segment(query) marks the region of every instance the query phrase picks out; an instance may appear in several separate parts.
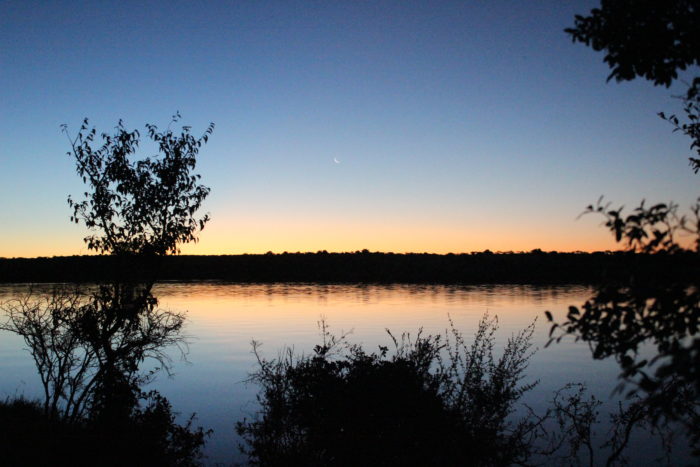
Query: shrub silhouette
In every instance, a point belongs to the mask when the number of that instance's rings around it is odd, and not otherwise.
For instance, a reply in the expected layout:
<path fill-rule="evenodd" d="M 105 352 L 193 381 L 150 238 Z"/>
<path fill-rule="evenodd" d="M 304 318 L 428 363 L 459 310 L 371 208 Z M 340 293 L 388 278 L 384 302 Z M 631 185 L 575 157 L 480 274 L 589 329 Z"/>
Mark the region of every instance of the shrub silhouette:
<path fill-rule="evenodd" d="M 602 421 L 600 408 L 603 402 L 588 393 L 584 384 L 569 384 L 556 391 L 550 399 L 538 394 L 548 405 L 538 413 L 521 401 L 523 394 L 535 388 L 536 383 L 523 384 L 524 372 L 532 355 L 531 344 L 534 323 L 508 340 L 499 359 L 494 356 L 494 336 L 498 321 L 485 315 L 479 323 L 472 342 L 468 344 L 453 324 L 445 335 L 402 334 L 398 339 L 388 331 L 394 348 L 380 346 L 377 352 L 367 353 L 361 346 L 349 344 L 345 336 L 335 338 L 321 320 L 323 342 L 309 355 L 297 355 L 289 348 L 272 361 L 261 357 L 259 342 L 252 345 L 260 367 L 249 379 L 260 386 L 258 412 L 236 424 L 236 430 L 243 440 L 240 448 L 252 465 L 271 466 L 287 465 L 334 466 L 356 465 L 487 466 L 531 465 L 628 465 L 626 451 L 632 433 L 642 430 L 661 443 L 663 454 L 670 460 L 672 438 L 679 434 L 678 427 L 667 422 L 657 424 L 654 411 L 639 397 L 620 402 L 617 411 L 608 414 L 607 427 L 609 438 L 601 442 L 592 435 Z M 685 399 L 686 407 L 693 407 L 693 399 Z"/>
<path fill-rule="evenodd" d="M 118 466 L 126 465 L 181 466 L 198 465 L 199 452 L 208 434 L 201 429 L 192 429 L 192 418 L 183 426 L 176 424 L 171 407 L 165 398 L 154 392 L 142 395 L 141 403 L 133 407 L 128 425 L 110 426 L 98 425 L 89 420 L 69 421 L 64 418 L 47 418 L 41 403 L 20 398 L 0 403 L 0 443 L 3 447 L 3 465 L 95 465 Z"/>
<path fill-rule="evenodd" d="M 510 421 L 515 402 L 535 384 L 521 384 L 530 354 L 530 342 L 534 325 L 509 340 L 500 359 L 496 359 L 493 354 L 496 320 L 483 317 L 473 343 L 468 346 L 453 325 L 449 337 L 404 334 L 398 339 L 391 335 L 395 347 L 389 356 L 389 347 L 380 347 L 379 352 L 367 353 L 360 346 L 348 344 L 344 336 L 336 340 L 323 324 L 324 343 L 315 348 L 312 355 L 296 357 L 291 349 L 277 359 L 268 361 L 260 357 L 258 344 L 253 345 L 260 367 L 250 380 L 261 386 L 259 415 L 237 423 L 237 431 L 247 443 L 241 449 L 254 465 L 425 465 L 505 465 L 528 457 L 527 435 L 535 428 L 532 423 Z"/>

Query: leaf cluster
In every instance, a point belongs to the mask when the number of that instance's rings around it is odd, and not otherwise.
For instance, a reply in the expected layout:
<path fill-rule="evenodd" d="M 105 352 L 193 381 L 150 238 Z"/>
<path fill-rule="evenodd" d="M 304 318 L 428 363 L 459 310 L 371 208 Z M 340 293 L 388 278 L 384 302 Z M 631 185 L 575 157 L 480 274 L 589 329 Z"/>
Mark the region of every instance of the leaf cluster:
<path fill-rule="evenodd" d="M 594 295 L 581 306 L 570 306 L 564 322 L 555 322 L 551 313 L 547 312 L 547 318 L 552 324 L 548 345 L 569 336 L 587 342 L 595 359 L 616 358 L 621 370 L 618 391 L 631 384 L 628 395 L 643 395 L 645 404 L 655 420 L 679 420 L 687 427 L 693 442 L 697 443 L 700 438 L 697 421 L 700 404 L 700 290 L 697 280 L 699 271 L 698 256 L 700 252 L 700 200 L 692 207 L 690 216 L 679 216 L 676 203 L 658 204 L 648 207 L 643 202 L 628 215 L 623 215 L 623 208 L 613 209 L 599 200 L 595 206 L 588 206 L 586 213 L 594 213 L 603 217 L 605 225 L 619 242 L 623 242 L 632 258 L 642 260 L 641 255 L 683 255 L 692 259 L 694 266 L 688 274 L 672 274 L 663 270 L 651 271 L 631 265 L 627 274 L 606 280 L 597 286 Z M 692 250 L 679 242 L 681 234 L 694 241 Z"/>
<path fill-rule="evenodd" d="M 671 0 L 660 2 L 649 0 L 602 0 L 600 8 L 593 8 L 588 16 L 576 15 L 574 26 L 564 30 L 576 42 L 580 42 L 596 50 L 605 52 L 604 60 L 612 70 L 607 80 L 628 81 L 640 77 L 650 80 L 656 85 L 670 86 L 679 77 L 677 72 L 700 65 L 700 5 L 694 0 Z M 690 148 L 700 156 L 700 77 L 695 76 L 682 97 L 686 121 L 674 115 L 667 116 L 662 111 L 658 115 L 692 140 Z M 696 174 L 700 169 L 700 157 L 690 157 L 690 163 Z"/>
<path fill-rule="evenodd" d="M 98 147 L 96 131 L 85 118 L 76 137 L 71 140 L 72 151 L 67 154 L 75 159 L 77 173 L 88 187 L 81 202 L 69 196 L 68 202 L 73 211 L 71 221 L 84 223 L 88 229 L 99 231 L 85 238 L 88 248 L 100 253 L 165 255 L 179 252 L 179 244 L 197 241 L 196 233 L 210 220 L 207 214 L 198 219 L 195 214 L 209 193 L 209 188 L 199 183 L 201 176 L 194 173 L 197 155 L 202 145 L 206 143 L 214 128 L 212 122 L 201 137 L 195 138 L 190 132 L 190 127 L 183 126 L 179 135 L 169 128 L 162 132 L 154 125 L 145 125 L 149 138 L 157 145 L 160 155 L 136 160 L 132 157 L 139 145 L 141 135 L 138 130 L 128 131 L 120 120 L 113 135 L 101 133 L 101 143 Z M 177 122 L 181 116 L 177 113 L 171 122 Z M 65 124 L 62 129 L 67 133 Z"/>
<path fill-rule="evenodd" d="M 684 70 L 689 66 L 700 65 L 700 35 L 697 28 L 700 23 L 700 7 L 695 0 L 669 0 L 661 2 L 650 0 L 601 0 L 601 6 L 591 10 L 588 16 L 576 15 L 574 27 L 565 29 L 574 42 L 580 42 L 598 51 L 605 51 L 604 60 L 612 70 L 607 80 L 627 81 L 640 77 L 668 87 L 678 76 L 678 70 Z"/>
<path fill-rule="evenodd" d="M 687 120 L 683 121 L 675 115 L 666 116 L 662 111 L 658 114 L 661 118 L 671 123 L 674 127 L 674 132 L 679 131 L 691 139 L 690 149 L 700 156 L 700 78 L 695 78 L 687 96 L 683 98 L 684 104 L 684 110 Z M 691 167 L 696 175 L 700 170 L 700 157 L 689 157 Z"/>
<path fill-rule="evenodd" d="M 658 203 L 648 207 L 644 199 L 630 214 L 624 214 L 624 206 L 612 210 L 609 203 L 603 204 L 602 196 L 595 205 L 589 205 L 582 214 L 596 214 L 604 217 L 604 225 L 611 233 L 617 242 L 623 242 L 627 251 L 649 254 L 657 253 L 672 254 L 684 253 L 688 252 L 688 248 L 682 245 L 679 237 L 683 235 L 687 238 L 693 238 L 695 243 L 694 248 L 695 252 L 700 252 L 700 197 L 692 207 L 689 214 L 679 215 L 678 210 L 679 206 L 675 202 L 663 203 Z"/>

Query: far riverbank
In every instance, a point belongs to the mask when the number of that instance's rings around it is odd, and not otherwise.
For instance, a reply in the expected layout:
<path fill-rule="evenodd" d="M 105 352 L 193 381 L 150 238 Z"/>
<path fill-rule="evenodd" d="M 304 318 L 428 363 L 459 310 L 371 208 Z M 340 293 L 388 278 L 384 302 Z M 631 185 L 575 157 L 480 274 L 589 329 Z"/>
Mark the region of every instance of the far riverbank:
<path fill-rule="evenodd" d="M 365 250 L 348 253 L 331 253 L 323 251 L 312 253 L 253 254 L 233 255 L 183 255 L 163 257 L 158 280 L 189 281 L 216 280 L 245 283 L 249 282 L 268 283 L 277 282 L 455 284 L 519 283 L 524 284 L 596 284 L 603 281 L 610 282 L 631 272 L 651 274 L 656 280 L 671 279 L 700 273 L 700 264 L 695 254 L 649 255 L 620 252 L 568 253 L 535 251 L 524 253 L 493 253 L 489 251 L 461 254 L 395 253 L 371 252 Z M 113 270 L 115 256 L 77 256 L 26 258 L 0 258 L 0 283 L 81 282 L 98 282 L 109 279 L 108 272 Z"/>

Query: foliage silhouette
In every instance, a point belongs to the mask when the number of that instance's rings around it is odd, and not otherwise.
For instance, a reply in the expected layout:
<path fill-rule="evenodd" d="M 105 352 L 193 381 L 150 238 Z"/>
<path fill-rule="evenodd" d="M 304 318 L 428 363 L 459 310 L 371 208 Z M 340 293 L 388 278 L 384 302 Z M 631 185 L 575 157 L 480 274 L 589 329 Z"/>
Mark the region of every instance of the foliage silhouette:
<path fill-rule="evenodd" d="M 208 214 L 198 219 L 194 215 L 211 190 L 199 183 L 200 175 L 192 173 L 196 166 L 196 157 L 202 144 L 207 142 L 214 128 L 212 122 L 201 138 L 192 137 L 189 126 L 183 126 L 179 136 L 169 128 L 161 133 L 155 125 L 146 124 L 147 133 L 162 154 L 160 158 L 144 158 L 134 162 L 130 158 L 139 146 L 140 136 L 139 130 L 127 131 L 120 119 L 114 135 L 101 133 L 102 144 L 97 148 L 95 127 L 89 128 L 86 118 L 77 135 L 71 142 L 72 151 L 67 154 L 75 159 L 77 173 L 89 187 L 81 202 L 69 197 L 68 202 L 73 211 L 71 220 L 77 223 L 82 220 L 88 229 L 100 232 L 84 238 L 90 250 L 115 255 L 160 255 L 179 252 L 179 244 L 197 241 L 196 233 L 210 220 Z M 180 116 L 177 112 L 171 123 L 179 122 Z M 65 124 L 62 131 L 68 134 Z"/>
<path fill-rule="evenodd" d="M 175 423 L 175 416 L 168 401 L 156 393 L 143 393 L 139 399 L 140 403 L 133 407 L 128 425 L 108 426 L 97 424 L 89 419 L 70 421 L 64 418 L 47 418 L 41 403 L 18 398 L 0 403 L 0 443 L 3 447 L 3 465 L 96 465 L 119 466 L 125 465 L 186 466 L 198 465 L 199 454 L 208 433 L 192 427 L 192 417 L 183 426 Z"/>
<path fill-rule="evenodd" d="M 513 403 L 534 385 L 521 385 L 521 379 L 528 360 L 532 327 L 510 339 L 502 357 L 496 362 L 492 354 L 496 321 L 483 318 L 474 343 L 468 347 L 453 326 L 453 340 L 443 343 L 441 336 L 403 335 L 398 339 L 393 336 L 394 353 L 388 358 L 388 347 L 381 347 L 378 353 L 367 354 L 360 346 L 349 345 L 344 338 L 335 339 L 323 325 L 323 344 L 316 347 L 312 356 L 296 357 L 290 349 L 278 359 L 270 361 L 261 358 L 255 342 L 253 347 L 260 369 L 250 378 L 263 389 L 259 399 L 263 410 L 260 417 L 237 423 L 237 431 L 249 445 L 241 448 L 255 465 L 356 465 L 370 463 L 374 465 L 448 465 L 458 458 L 470 458 L 475 466 L 492 462 L 498 465 L 518 457 L 523 426 L 509 423 L 506 419 L 513 409 Z M 451 360 L 445 361 L 440 353 L 448 350 Z"/>
<path fill-rule="evenodd" d="M 640 2 L 632 0 L 601 0 L 601 7 L 592 9 L 589 16 L 576 15 L 574 27 L 565 29 L 574 42 L 580 42 L 596 50 L 605 52 L 604 60 L 612 70 L 607 80 L 626 81 L 641 77 L 651 81 L 656 85 L 669 86 L 679 78 L 678 72 L 700 65 L 700 37 L 697 33 L 700 22 L 700 8 L 693 0 L 671 0 L 663 2 Z M 675 128 L 691 138 L 691 147 L 700 157 L 700 77 L 695 76 L 682 97 L 687 120 L 683 123 L 674 115 L 667 117 L 663 112 L 658 115 L 673 124 Z M 690 157 L 691 166 L 696 173 L 700 168 L 700 158 Z"/>
<path fill-rule="evenodd" d="M 687 121 L 682 121 L 675 115 L 666 116 L 662 111 L 658 114 L 662 119 L 666 120 L 674 126 L 674 131 L 680 131 L 691 139 L 690 149 L 693 150 L 700 156 L 700 94 L 697 92 L 700 91 L 700 78 L 695 78 L 694 83 L 689 90 L 687 96 L 683 97 L 684 105 L 684 111 L 687 117 Z M 689 160 L 693 171 L 697 174 L 700 169 L 700 158 L 696 157 L 690 157 Z"/>
<path fill-rule="evenodd" d="M 98 451 L 95 456 L 106 455 L 117 466 L 127 453 L 119 452 L 112 443 L 122 441 L 137 453 L 141 449 L 153 451 L 162 465 L 178 464 L 190 465 L 199 455 L 206 434 L 200 429 L 192 430 L 191 420 L 184 426 L 176 425 L 168 400 L 154 392 L 144 393 L 141 389 L 161 368 L 168 372 L 170 361 L 165 347 L 185 345 L 181 330 L 185 318 L 184 314 L 158 309 L 158 299 L 152 294 L 162 256 L 179 252 L 179 244 L 196 240 L 209 217 L 196 218 L 195 214 L 210 190 L 197 182 L 201 176 L 193 173 L 199 149 L 214 129 L 212 123 L 201 138 L 194 139 L 186 126 L 178 136 L 170 128 L 160 133 L 154 125 L 146 125 L 150 139 L 158 145 L 161 157 L 131 160 L 141 137 L 137 131 L 127 131 L 120 120 L 114 135 L 102 134 L 102 145 L 95 147 L 95 128 L 89 129 L 86 118 L 76 138 L 71 143 L 77 173 L 88 186 L 83 201 L 67 200 L 73 211 L 70 221 L 81 222 L 94 233 L 84 239 L 89 249 L 114 258 L 106 278 L 90 288 L 57 289 L 47 298 L 34 300 L 30 297 L 3 304 L 7 319 L 0 327 L 21 335 L 29 347 L 40 375 L 44 390 L 43 416 L 56 423 L 73 424 L 112 442 L 97 442 Z M 139 371 L 145 359 L 154 359 L 158 366 L 149 372 Z M 171 123 L 177 122 L 180 117 L 177 113 Z"/>
<path fill-rule="evenodd" d="M 380 345 L 378 352 L 368 353 L 360 346 L 349 344 L 345 336 L 335 338 L 322 320 L 322 343 L 309 355 L 296 355 L 290 348 L 271 361 L 260 356 L 260 343 L 252 343 L 259 367 L 249 380 L 260 386 L 258 414 L 237 423 L 236 430 L 246 443 L 239 447 L 253 465 L 467 465 L 482 466 L 535 465 L 557 459 L 558 465 L 578 465 L 584 450 L 591 464 L 607 456 L 608 465 L 625 465 L 624 451 L 629 442 L 629 434 L 649 422 L 648 415 L 633 401 L 621 405 L 611 419 L 614 426 L 612 439 L 598 446 L 590 433 L 601 421 L 598 410 L 600 403 L 596 398 L 586 398 L 586 389 L 581 385 L 570 385 L 556 392 L 549 407 L 541 415 L 521 403 L 522 396 L 536 387 L 536 383 L 522 383 L 531 353 L 531 340 L 534 324 L 509 339 L 500 358 L 494 356 L 494 336 L 498 321 L 486 315 L 480 322 L 472 342 L 468 343 L 451 322 L 451 331 L 444 336 L 402 334 L 398 339 L 388 331 L 394 349 Z"/>
<path fill-rule="evenodd" d="M 632 384 L 631 394 L 641 394 L 655 421 L 680 420 L 690 433 L 697 455 L 700 436 L 698 409 L 700 405 L 700 340 L 697 336 L 700 325 L 700 292 L 697 268 L 679 275 L 667 275 L 665 270 L 652 271 L 631 267 L 626 275 L 604 281 L 582 307 L 570 307 L 566 321 L 552 325 L 550 342 L 572 335 L 589 343 L 594 358 L 616 357 L 621 369 L 621 390 L 627 382 Z M 594 9 L 588 17 L 576 16 L 575 27 L 567 30 L 574 40 L 606 52 L 605 60 L 613 70 L 608 79 L 627 80 L 642 76 L 658 85 L 669 86 L 678 76 L 678 71 L 700 64 L 700 8 L 693 2 L 677 0 L 663 3 L 602 0 L 601 9 Z M 601 198 L 595 206 L 588 206 L 585 212 L 603 215 L 606 226 L 619 242 L 624 242 L 627 251 L 664 256 L 693 255 L 697 259 L 700 252 L 700 199 L 692 206 L 690 214 L 679 215 L 676 203 L 647 205 L 643 202 L 629 215 L 623 214 L 623 208 L 611 209 Z M 675 116 L 659 115 L 692 139 L 690 148 L 700 154 L 699 99 L 700 77 L 695 77 L 683 98 L 687 120 L 683 122 Z M 700 160 L 691 156 L 690 163 L 696 173 L 700 167 Z M 651 359 L 641 356 L 650 345 L 655 351 Z M 692 241 L 692 247 L 682 241 L 681 234 Z"/>
<path fill-rule="evenodd" d="M 644 394 L 644 402 L 656 420 L 678 420 L 686 426 L 692 437 L 691 441 L 698 454 L 697 444 L 700 438 L 700 340 L 697 336 L 700 325 L 700 290 L 697 283 L 698 271 L 689 274 L 667 276 L 663 272 L 631 267 L 627 276 L 604 282 L 597 287 L 593 297 L 585 302 L 582 307 L 570 306 L 565 322 L 552 324 L 549 344 L 570 335 L 589 343 L 594 359 L 613 357 L 620 363 L 622 383 L 617 387 L 621 391 L 627 382 L 631 384 L 630 394 Z M 677 216 L 677 206 L 661 204 L 647 208 L 643 203 L 628 216 L 623 215 L 622 208 L 613 209 L 599 203 L 595 206 L 589 206 L 586 211 L 604 216 L 605 224 L 617 239 L 626 242 L 628 250 L 661 255 L 687 254 L 686 250 L 676 242 L 676 233 L 680 231 L 688 233 L 695 237 L 695 249 L 698 244 L 698 206 L 693 207 L 693 221 Z M 652 357 L 645 357 L 651 345 L 655 351 Z M 548 321 L 554 321 L 553 316 L 547 311 Z"/>
<path fill-rule="evenodd" d="M 700 38 L 697 33 L 697 26 L 700 22 L 700 11 L 694 1 L 684 0 L 671 0 L 663 2 L 640 2 L 632 0 L 601 0 L 601 7 L 592 9 L 589 16 L 575 15 L 575 27 L 565 29 L 574 42 L 581 42 L 597 51 L 606 51 L 604 60 L 612 70 L 607 80 L 614 78 L 618 81 L 630 80 L 640 77 L 653 81 L 655 85 L 669 86 L 678 76 L 678 70 L 684 70 L 689 66 L 700 65 Z"/>

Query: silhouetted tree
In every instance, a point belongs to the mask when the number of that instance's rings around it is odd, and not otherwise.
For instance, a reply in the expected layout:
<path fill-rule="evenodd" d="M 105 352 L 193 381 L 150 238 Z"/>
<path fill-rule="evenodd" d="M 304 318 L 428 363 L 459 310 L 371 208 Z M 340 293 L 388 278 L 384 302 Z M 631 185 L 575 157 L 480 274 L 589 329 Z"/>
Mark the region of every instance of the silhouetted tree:
<path fill-rule="evenodd" d="M 95 147 L 96 129 L 89 127 L 86 118 L 77 136 L 71 141 L 72 149 L 68 154 L 75 159 L 77 173 L 88 186 L 83 201 L 78 202 L 69 196 L 68 201 L 73 210 L 71 220 L 77 223 L 83 221 L 87 228 L 98 232 L 85 238 L 88 248 L 97 252 L 115 255 L 160 255 L 179 252 L 179 244 L 197 241 L 196 232 L 201 230 L 209 219 L 208 215 L 196 219 L 195 214 L 210 191 L 208 187 L 199 184 L 200 175 L 192 173 L 196 165 L 196 157 L 202 144 L 206 143 L 214 128 L 213 122 L 199 139 L 190 134 L 190 127 L 184 126 L 178 135 L 169 128 L 161 133 L 155 125 L 146 124 L 149 137 L 158 147 L 161 156 L 136 160 L 130 160 L 139 145 L 139 130 L 127 131 L 120 119 L 114 135 L 101 133 L 102 145 Z M 171 123 L 177 122 L 180 118 L 179 112 L 173 118 Z M 68 134 L 65 124 L 62 129 Z"/>
<path fill-rule="evenodd" d="M 200 139 L 193 138 L 187 126 L 177 135 L 170 128 L 160 133 L 154 125 L 146 125 L 149 137 L 158 147 L 161 156 L 134 160 L 133 156 L 139 144 L 139 131 L 127 131 L 120 120 L 114 135 L 101 134 L 101 144 L 96 141 L 96 129 L 88 127 L 87 118 L 71 143 L 77 173 L 88 187 L 83 201 L 67 200 L 73 211 L 71 221 L 84 223 L 93 234 L 85 238 L 88 248 L 114 258 L 108 279 L 88 288 L 56 291 L 49 297 L 36 300 L 25 298 L 4 305 L 8 318 L 0 328 L 20 334 L 29 346 L 44 387 L 44 415 L 68 423 L 86 424 L 106 439 L 125 440 L 125 449 L 141 444 L 161 458 L 160 464 L 168 465 L 171 456 L 180 464 L 187 464 L 199 454 L 205 435 L 201 429 L 192 431 L 189 423 L 183 427 L 176 425 L 168 401 L 156 393 L 144 393 L 141 388 L 159 368 L 168 371 L 170 362 L 165 347 L 185 345 L 180 332 L 185 318 L 183 314 L 159 309 L 157 299 L 151 291 L 157 277 L 159 258 L 178 252 L 180 244 L 198 240 L 196 235 L 208 220 L 208 216 L 194 217 L 210 190 L 199 183 L 200 176 L 193 173 L 199 149 L 214 129 L 212 123 Z M 157 361 L 157 369 L 147 373 L 140 372 L 141 363 L 149 358 Z M 109 457 L 121 458 L 119 452 L 106 450 Z M 144 431 L 134 438 L 134 427 L 143 427 Z M 170 124 L 177 122 L 180 117 L 177 113 Z"/>
<path fill-rule="evenodd" d="M 700 251 L 700 199 L 691 209 L 691 214 L 680 215 L 676 203 L 647 205 L 643 201 L 631 214 L 625 215 L 622 208 L 612 209 L 600 200 L 585 211 L 602 215 L 606 226 L 631 254 L 691 256 L 695 266 L 687 275 L 674 275 L 662 270 L 651 271 L 631 267 L 627 275 L 604 281 L 582 307 L 570 307 L 566 322 L 553 325 L 550 335 L 557 341 L 567 334 L 589 342 L 594 358 L 615 357 L 621 366 L 623 382 L 633 383 L 632 392 L 645 395 L 644 401 L 657 419 L 668 418 L 683 421 L 696 444 L 700 439 L 698 408 L 700 404 L 700 339 L 696 336 L 700 328 L 700 292 L 698 258 Z M 643 77 L 659 85 L 669 86 L 678 76 L 678 71 L 700 64 L 700 5 L 694 1 L 643 2 L 602 0 L 601 8 L 592 10 L 589 17 L 576 16 L 575 27 L 566 30 L 574 40 L 606 52 L 605 59 L 612 70 L 610 77 L 620 81 Z M 688 121 L 682 122 L 675 116 L 660 115 L 692 139 L 691 148 L 700 154 L 699 99 L 700 77 L 695 77 L 683 99 Z M 642 348 L 651 344 L 657 352 L 651 359 L 642 357 Z M 692 246 L 679 241 L 679 233 L 685 233 L 692 241 Z M 700 159 L 690 157 L 691 165 L 696 173 L 700 167 Z"/>
<path fill-rule="evenodd" d="M 99 370 L 95 393 L 109 400 L 97 400 L 102 410 L 128 409 L 133 403 L 132 396 L 143 381 L 137 374 L 139 365 L 146 356 L 155 356 L 162 364 L 164 360 L 161 349 L 180 340 L 179 335 L 184 319 L 183 315 L 159 310 L 151 290 L 156 278 L 159 257 L 178 252 L 180 244 L 198 240 L 196 235 L 208 220 L 208 215 L 198 218 L 194 216 L 209 192 L 209 188 L 199 184 L 200 175 L 193 173 L 199 149 L 213 131 L 211 123 L 201 138 L 194 138 L 186 125 L 178 135 L 169 128 L 160 133 L 155 125 L 146 124 L 149 137 L 158 147 L 161 156 L 132 160 L 139 145 L 140 132 L 128 131 L 120 120 L 113 135 L 101 133 L 101 144 L 97 145 L 95 128 L 89 128 L 86 118 L 78 134 L 71 142 L 72 150 L 69 154 L 75 159 L 77 173 L 88 186 L 82 202 L 69 197 L 68 202 L 73 210 L 72 222 L 83 222 L 88 229 L 97 232 L 85 238 L 89 249 L 117 257 L 117 268 L 111 281 L 100 284 L 98 290 L 91 294 L 90 306 L 85 307 L 77 331 L 95 357 Z M 171 124 L 181 119 L 179 113 L 173 117 Z M 125 396 L 124 401 L 114 400 Z"/>
<path fill-rule="evenodd" d="M 94 352 L 82 342 L 80 333 L 76 332 L 81 313 L 81 294 L 76 291 L 72 293 L 65 289 L 57 288 L 48 296 L 33 298 L 31 294 L 2 305 L 8 320 L 0 325 L 0 329 L 13 332 L 22 336 L 33 358 L 42 383 L 44 395 L 44 415 L 50 418 L 60 418 L 73 421 L 83 417 L 87 408 L 91 402 L 96 380 L 97 364 Z"/>
<path fill-rule="evenodd" d="M 668 0 L 663 2 L 628 0 L 601 0 L 601 7 L 592 9 L 589 16 L 576 15 L 574 27 L 565 29 L 574 42 L 581 42 L 597 51 L 605 51 L 604 61 L 612 68 L 607 80 L 626 81 L 641 77 L 651 81 L 656 85 L 669 86 L 678 79 L 678 72 L 700 65 L 700 5 L 694 0 Z M 694 76 L 683 99 L 688 120 L 682 123 L 675 115 L 668 118 L 661 112 L 660 117 L 668 120 L 692 139 L 691 148 L 700 154 L 700 94 L 700 77 Z M 700 158 L 691 158 L 691 164 L 696 172 L 700 169 Z"/>

